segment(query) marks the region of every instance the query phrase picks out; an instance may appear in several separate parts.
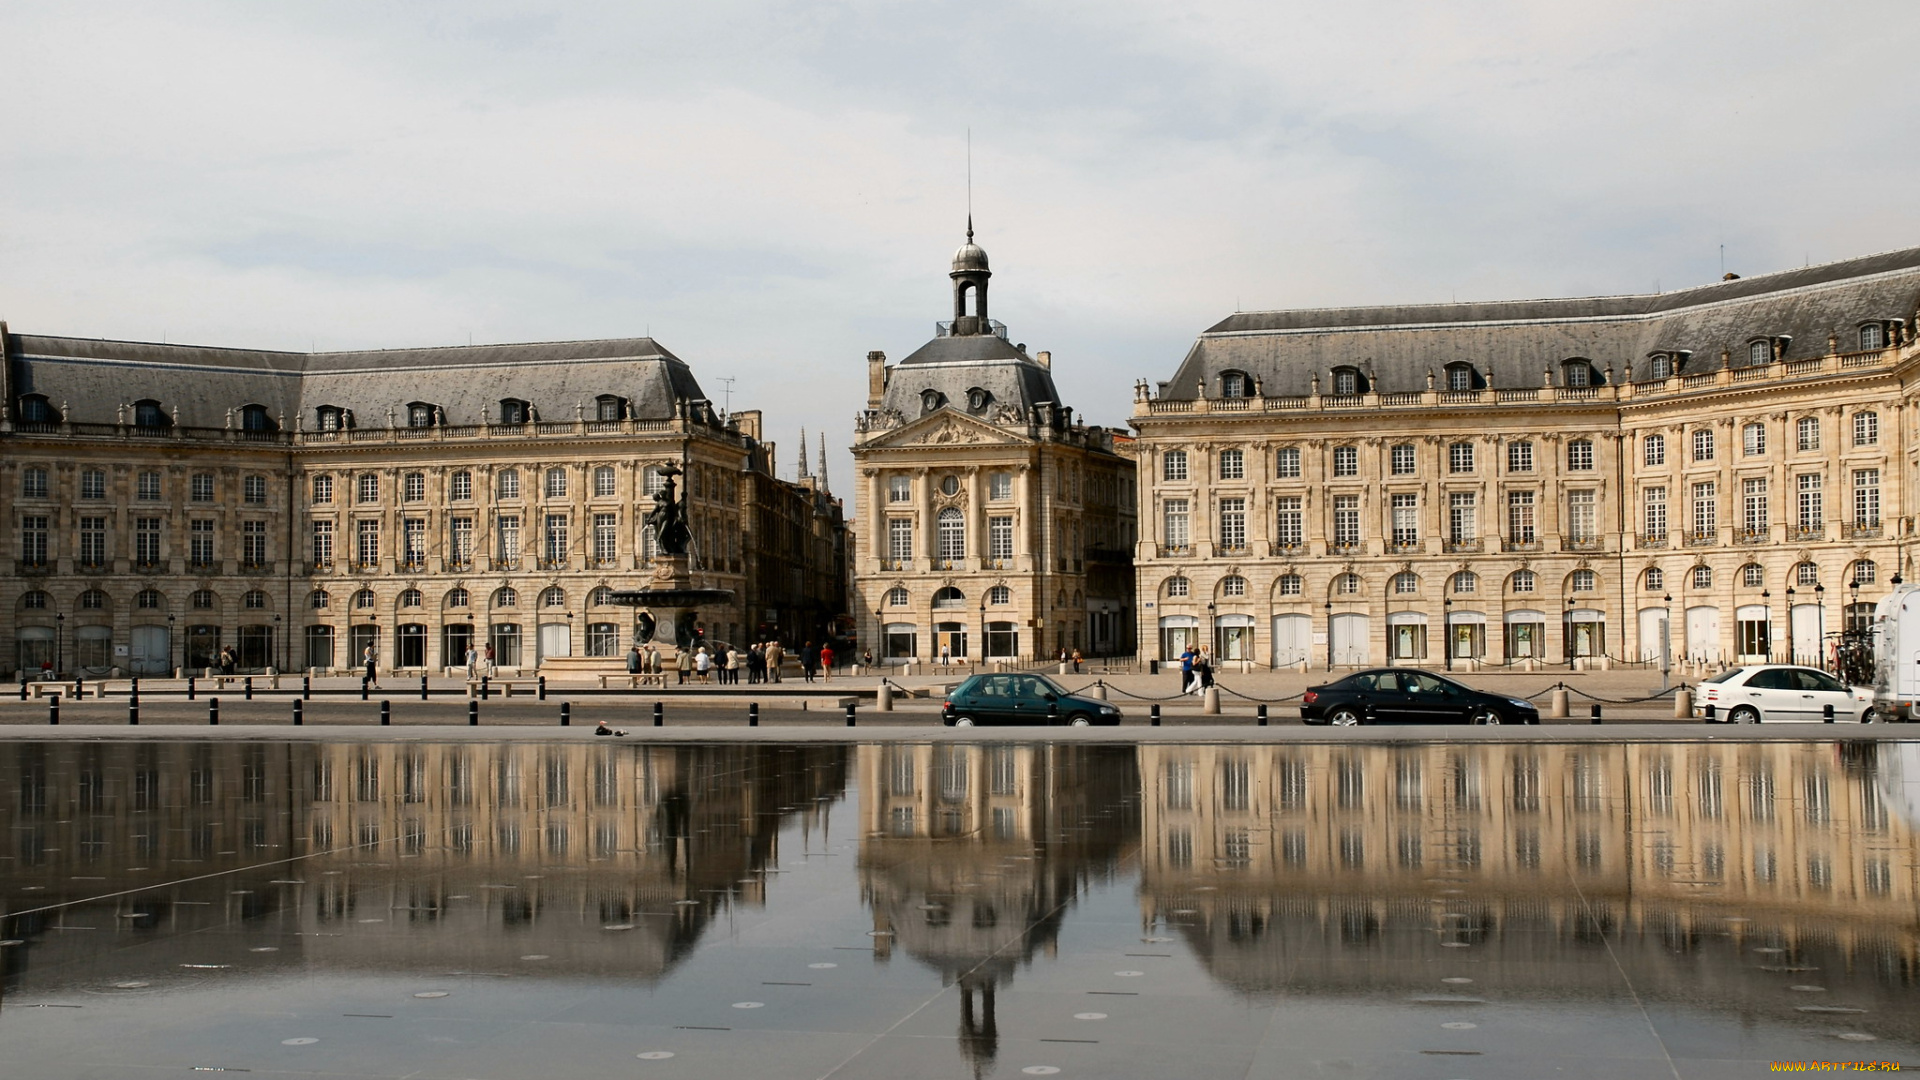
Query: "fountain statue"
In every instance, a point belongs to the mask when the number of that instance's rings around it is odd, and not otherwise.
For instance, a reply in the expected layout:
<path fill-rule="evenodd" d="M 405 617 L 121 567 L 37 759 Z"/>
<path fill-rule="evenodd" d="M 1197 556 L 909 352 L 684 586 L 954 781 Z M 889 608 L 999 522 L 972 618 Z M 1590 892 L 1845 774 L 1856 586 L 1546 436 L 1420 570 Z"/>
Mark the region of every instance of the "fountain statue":
<path fill-rule="evenodd" d="M 692 577 L 689 552 L 692 536 L 683 495 L 677 497 L 676 478 L 682 471 L 670 462 L 657 469 L 665 481 L 653 508 L 643 520 L 653 532 L 657 549 L 651 586 L 642 589 L 614 591 L 612 603 L 637 607 L 635 645 L 656 644 L 665 659 L 694 646 L 700 622 L 699 606 L 730 602 L 735 594 L 730 590 L 695 587 Z"/>

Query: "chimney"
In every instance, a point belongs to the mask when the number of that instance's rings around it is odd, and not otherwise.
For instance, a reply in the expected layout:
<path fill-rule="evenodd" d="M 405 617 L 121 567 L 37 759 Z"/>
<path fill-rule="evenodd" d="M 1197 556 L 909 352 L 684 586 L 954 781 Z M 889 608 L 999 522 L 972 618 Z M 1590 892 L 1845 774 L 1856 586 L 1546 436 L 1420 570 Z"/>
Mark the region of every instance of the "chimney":
<path fill-rule="evenodd" d="M 1042 367 L 1050 371 L 1051 367 L 1051 351 L 1043 350 L 1035 354 L 1036 362 Z"/>
<path fill-rule="evenodd" d="M 885 363 L 886 357 L 883 351 L 870 351 L 867 355 L 869 387 L 868 392 L 868 409 L 877 410 L 882 407 L 887 381 Z"/>

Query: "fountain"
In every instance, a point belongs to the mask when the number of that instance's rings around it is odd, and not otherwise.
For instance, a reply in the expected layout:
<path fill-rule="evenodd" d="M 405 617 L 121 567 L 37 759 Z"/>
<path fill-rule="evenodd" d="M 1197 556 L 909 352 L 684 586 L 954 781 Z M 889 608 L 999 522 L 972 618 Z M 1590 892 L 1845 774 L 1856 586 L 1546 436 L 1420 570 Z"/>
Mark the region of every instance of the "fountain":
<path fill-rule="evenodd" d="M 612 603 L 641 609 L 635 619 L 635 645 L 657 644 L 664 661 L 673 658 L 678 652 L 694 647 L 701 605 L 730 602 L 735 594 L 730 590 L 695 587 L 692 577 L 688 552 L 691 540 L 684 497 L 677 499 L 675 479 L 682 472 L 670 462 L 658 469 L 666 481 L 645 521 L 653 530 L 658 550 L 651 587 L 612 592 Z"/>

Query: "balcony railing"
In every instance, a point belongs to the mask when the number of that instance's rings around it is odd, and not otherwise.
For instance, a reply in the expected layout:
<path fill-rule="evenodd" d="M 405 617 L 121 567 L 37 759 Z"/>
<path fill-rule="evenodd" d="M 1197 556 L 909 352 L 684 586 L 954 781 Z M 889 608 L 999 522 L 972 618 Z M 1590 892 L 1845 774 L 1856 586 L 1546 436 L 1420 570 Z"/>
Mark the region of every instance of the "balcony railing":
<path fill-rule="evenodd" d="M 898 572 L 905 571 L 908 567 L 910 560 L 898 558 L 881 558 L 880 563 L 882 571 Z"/>
<path fill-rule="evenodd" d="M 1637 539 L 1636 547 L 1640 549 L 1663 549 L 1668 547 L 1669 541 L 1668 534 L 1663 532 L 1656 534 L 1641 534 Z"/>
<path fill-rule="evenodd" d="M 1502 552 L 1514 553 L 1537 552 L 1542 551 L 1542 542 L 1535 538 L 1515 539 L 1510 538 L 1502 541 Z"/>
<path fill-rule="evenodd" d="M 189 558 L 187 566 L 190 571 L 210 572 L 216 570 L 219 564 L 216 560 L 208 559 L 195 559 Z"/>
<path fill-rule="evenodd" d="M 1571 536 L 1563 538 L 1562 550 L 1566 552 L 1600 552 L 1605 550 L 1605 542 L 1602 538 L 1587 536 Z"/>
<path fill-rule="evenodd" d="M 1737 531 L 1734 539 L 1736 543 L 1748 545 L 1770 543 L 1770 530 L 1762 528 L 1760 529 L 1742 529 Z"/>
<path fill-rule="evenodd" d="M 350 564 L 350 569 L 354 571 L 364 573 L 377 571 L 380 567 L 380 562 L 376 559 L 371 560 L 353 560 Z"/>
<path fill-rule="evenodd" d="M 1168 544 L 1162 544 L 1157 547 L 1157 555 L 1162 558 L 1173 557 L 1190 557 L 1193 553 L 1193 547 L 1189 544 L 1172 545 Z"/>
<path fill-rule="evenodd" d="M 1327 546 L 1330 553 L 1351 554 L 1359 552 L 1362 546 L 1362 542 L 1358 540 L 1335 540 Z"/>
<path fill-rule="evenodd" d="M 1270 554 L 1277 556 L 1296 556 L 1303 555 L 1307 549 L 1303 541 L 1297 540 L 1290 541 L 1278 541 L 1270 542 Z"/>
<path fill-rule="evenodd" d="M 590 560 L 591 567 L 597 569 L 616 569 L 618 562 L 617 557 L 595 557 Z"/>
<path fill-rule="evenodd" d="M 1859 522 L 1843 525 L 1842 530 L 1844 539 L 1855 540 L 1876 539 L 1881 536 L 1881 523 L 1877 521 L 1870 522 Z"/>
<path fill-rule="evenodd" d="M 270 561 L 242 561 L 239 566 L 240 572 L 244 574 L 261 575 L 272 574 L 274 570 L 274 563 Z"/>
<path fill-rule="evenodd" d="M 1250 549 L 1244 541 L 1239 543 L 1222 543 L 1216 550 L 1217 554 L 1243 556 L 1249 553 Z"/>
<path fill-rule="evenodd" d="M 101 559 L 78 559 L 75 564 L 77 571 L 85 573 L 102 573 L 111 569 L 111 560 Z"/>
<path fill-rule="evenodd" d="M 451 559 L 446 562 L 446 570 L 449 572 L 466 572 L 472 570 L 472 563 L 470 558 L 463 559 Z"/>
<path fill-rule="evenodd" d="M 566 570 L 570 561 L 566 558 L 543 558 L 538 561 L 538 567 L 543 570 Z"/>
<path fill-rule="evenodd" d="M 984 560 L 982 569 L 995 570 L 1012 570 L 1014 561 L 1009 557 L 996 557 Z"/>
<path fill-rule="evenodd" d="M 396 564 L 396 570 L 419 573 L 425 570 L 426 563 L 423 556 L 409 556 L 398 560 Z"/>
<path fill-rule="evenodd" d="M 1386 548 L 1389 553 L 1406 554 L 1420 552 L 1423 548 L 1421 541 L 1417 539 L 1395 538 L 1387 543 Z"/>
<path fill-rule="evenodd" d="M 1717 530 L 1707 530 L 1705 531 L 1691 531 L 1685 534 L 1683 540 L 1685 546 L 1690 547 L 1714 546 L 1718 541 L 1718 535 Z"/>
<path fill-rule="evenodd" d="M 1797 527 L 1790 531 L 1790 539 L 1797 542 L 1815 542 L 1824 540 L 1825 531 L 1824 524 L 1804 527 Z"/>
<path fill-rule="evenodd" d="M 1480 553 L 1483 549 L 1483 541 L 1479 538 L 1454 538 L 1443 541 L 1443 553 Z"/>
<path fill-rule="evenodd" d="M 147 560 L 135 559 L 132 564 L 133 571 L 137 573 L 154 573 L 163 572 L 166 568 L 165 560 Z"/>

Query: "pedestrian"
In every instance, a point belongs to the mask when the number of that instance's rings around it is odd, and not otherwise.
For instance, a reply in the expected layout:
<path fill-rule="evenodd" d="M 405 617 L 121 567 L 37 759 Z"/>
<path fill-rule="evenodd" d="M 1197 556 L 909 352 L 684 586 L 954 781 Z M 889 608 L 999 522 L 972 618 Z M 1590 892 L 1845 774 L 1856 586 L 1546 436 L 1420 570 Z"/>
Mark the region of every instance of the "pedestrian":
<path fill-rule="evenodd" d="M 726 652 L 724 681 L 729 685 L 739 685 L 739 670 L 741 666 L 741 651 L 736 648 L 728 648 Z"/>
<path fill-rule="evenodd" d="M 939 656 L 939 663 L 944 666 L 950 665 L 951 661 L 950 646 L 944 643 L 941 646 Z"/>
<path fill-rule="evenodd" d="M 747 656 L 748 676 L 750 684 L 760 684 L 764 679 L 765 660 L 763 643 L 755 642 L 750 645 Z"/>
<path fill-rule="evenodd" d="M 810 683 L 814 681 L 819 665 L 819 651 L 811 641 L 807 641 L 804 645 L 801 655 L 801 660 L 806 681 Z"/>
<path fill-rule="evenodd" d="M 496 673 L 496 655 L 494 645 L 490 642 L 484 646 L 483 658 L 484 664 L 483 674 L 490 677 Z"/>
<path fill-rule="evenodd" d="M 1181 693 L 1185 694 L 1192 691 L 1195 683 L 1194 670 L 1196 655 L 1191 645 L 1187 645 L 1179 656 L 1181 667 Z"/>
<path fill-rule="evenodd" d="M 702 645 L 697 649 L 693 661 L 698 683 L 705 684 L 711 681 L 712 657 L 706 646 Z"/>
<path fill-rule="evenodd" d="M 1071 656 L 1072 668 L 1074 674 L 1080 674 L 1083 657 L 1080 649 L 1076 647 L 1072 652 Z"/>
<path fill-rule="evenodd" d="M 1196 696 L 1204 696 L 1205 689 L 1214 686 L 1212 658 L 1208 648 L 1202 647 L 1195 664 L 1196 681 L 1195 692 Z"/>
<path fill-rule="evenodd" d="M 820 666 L 823 672 L 823 681 L 830 681 L 835 655 L 829 642 L 821 647 L 819 658 Z"/>
<path fill-rule="evenodd" d="M 645 681 L 657 684 L 664 687 L 665 683 L 662 667 L 661 657 L 658 648 L 651 643 L 647 646 L 644 664 L 645 670 L 649 678 Z"/>
<path fill-rule="evenodd" d="M 685 649 L 680 649 L 675 666 L 677 673 L 677 685 L 685 685 L 693 668 L 693 662 L 692 653 Z"/>
<path fill-rule="evenodd" d="M 871 674 L 874 664 L 874 656 L 870 647 L 863 651 L 862 658 L 862 670 Z"/>
<path fill-rule="evenodd" d="M 785 652 L 777 638 L 767 643 L 766 658 L 769 681 L 776 684 L 782 682 L 782 665 L 785 658 Z"/>
<path fill-rule="evenodd" d="M 220 656 L 220 671 L 223 676 L 234 676 L 237 657 L 232 647 L 223 647 Z"/>
<path fill-rule="evenodd" d="M 636 642 L 631 648 L 627 659 L 626 668 L 629 675 L 636 675 L 642 672 L 644 659 Z"/>
<path fill-rule="evenodd" d="M 375 647 L 369 643 L 363 651 L 363 660 L 365 672 L 364 681 L 367 686 L 374 689 L 380 689 L 377 680 L 377 664 Z"/>
<path fill-rule="evenodd" d="M 467 677 L 471 680 L 477 677 L 479 661 L 479 653 L 471 643 L 465 653 L 465 660 L 467 671 Z"/>

